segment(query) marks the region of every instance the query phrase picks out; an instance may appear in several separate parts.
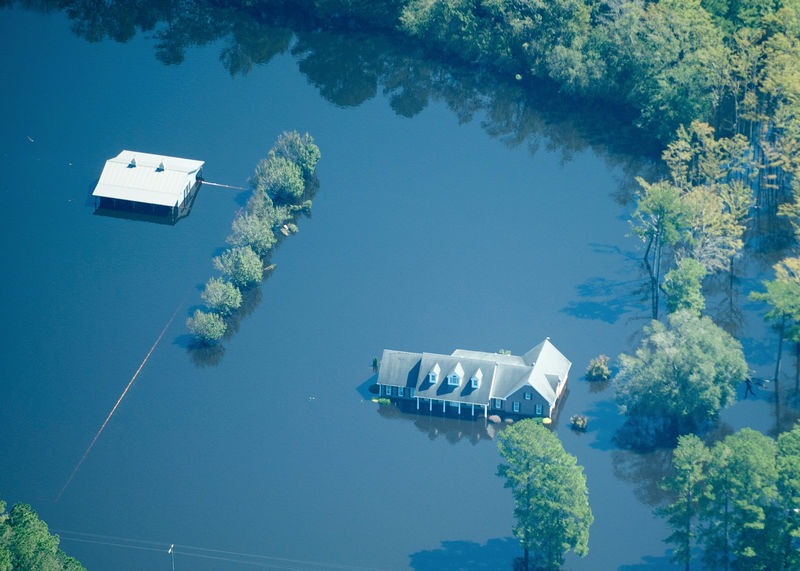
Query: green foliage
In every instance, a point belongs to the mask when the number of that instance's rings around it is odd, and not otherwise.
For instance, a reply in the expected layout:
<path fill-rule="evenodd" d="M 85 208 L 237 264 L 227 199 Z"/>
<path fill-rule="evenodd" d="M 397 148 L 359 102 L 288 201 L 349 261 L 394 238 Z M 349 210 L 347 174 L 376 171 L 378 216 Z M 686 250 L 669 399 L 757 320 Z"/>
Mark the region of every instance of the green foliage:
<path fill-rule="evenodd" d="M 276 242 L 276 239 L 272 229 L 272 224 L 269 216 L 259 216 L 253 213 L 246 213 L 236 217 L 232 224 L 232 234 L 227 238 L 227 242 L 235 246 L 249 246 L 257 254 L 262 257 L 267 255 Z"/>
<path fill-rule="evenodd" d="M 672 532 L 667 541 L 674 544 L 673 561 L 690 564 L 692 547 L 702 548 L 702 561 L 706 567 L 761 570 L 797 568 L 799 553 L 797 549 L 800 516 L 796 510 L 799 504 L 800 427 L 796 426 L 792 431 L 780 435 L 777 442 L 747 427 L 708 448 L 694 435 L 681 437 L 673 455 L 674 475 L 664 480 L 663 487 L 675 493 L 675 501 L 655 512 L 667 518 Z"/>
<path fill-rule="evenodd" d="M 697 525 L 701 504 L 704 499 L 706 478 L 705 471 L 710 458 L 709 451 L 698 437 L 693 434 L 679 437 L 677 446 L 673 453 L 673 465 L 675 474 L 664 481 L 662 486 L 675 494 L 676 500 L 669 506 L 656 510 L 657 515 L 666 516 L 672 532 L 666 541 L 675 545 L 671 558 L 671 562 L 688 564 L 691 559 L 691 550 L 695 543 L 697 534 Z"/>
<path fill-rule="evenodd" d="M 589 381 L 608 381 L 611 375 L 611 372 L 608 366 L 609 360 L 608 356 L 601 354 L 598 357 L 591 359 L 586 371 L 586 376 Z"/>
<path fill-rule="evenodd" d="M 663 423 L 670 428 L 684 432 L 691 430 L 716 417 L 720 409 L 734 401 L 736 387 L 746 378 L 747 367 L 739 342 L 709 319 L 681 309 L 668 316 L 669 327 L 655 320 L 645 330 L 645 337 L 634 355 L 620 355 L 621 369 L 617 378 L 617 400 L 626 415 Z"/>
<path fill-rule="evenodd" d="M 321 156 L 319 149 L 314 142 L 312 137 L 307 133 L 301 137 L 296 131 L 282 133 L 279 137 L 274 146 L 273 151 L 276 157 L 282 158 L 293 163 L 299 167 L 303 176 L 307 180 L 313 176 L 317 164 Z"/>
<path fill-rule="evenodd" d="M 497 475 L 505 479 L 505 486 L 513 491 L 515 521 L 514 532 L 527 553 L 532 551 L 537 568 L 554 569 L 563 564 L 565 552 L 571 550 L 582 557 L 588 553 L 589 528 L 594 520 L 588 501 L 588 493 L 582 467 L 577 465 L 576 457 L 566 453 L 557 437 L 549 429 L 529 420 L 522 420 L 507 428 L 498 435 L 498 447 L 504 462 L 498 466 Z"/>
<path fill-rule="evenodd" d="M 751 292 L 750 298 L 768 303 L 770 308 L 765 316 L 769 321 L 778 322 L 788 318 L 800 324 L 800 258 L 790 257 L 783 260 L 774 266 L 776 276 L 774 280 L 762 282 L 766 290 L 762 292 Z"/>
<path fill-rule="evenodd" d="M 684 258 L 678 262 L 678 266 L 665 275 L 664 289 L 667 294 L 667 306 L 670 313 L 684 309 L 699 315 L 705 307 L 705 300 L 702 294 L 702 283 L 707 271 L 700 262 L 692 258 Z"/>
<path fill-rule="evenodd" d="M 210 345 L 215 343 L 220 340 L 225 333 L 227 328 L 226 324 L 220 316 L 212 312 L 207 312 L 197 309 L 192 317 L 187 319 L 186 325 L 191 334 L 204 343 Z"/>
<path fill-rule="evenodd" d="M 375 399 L 375 402 L 379 404 L 380 405 L 391 405 L 392 403 L 390 399 L 383 397 Z"/>
<path fill-rule="evenodd" d="M 57 535 L 51 535 L 45 522 L 41 521 L 29 505 L 20 503 L 14 505 L 9 513 L 5 513 L 5 502 L 0 501 L 0 571 L 18 570 L 23 571 L 85 571 L 84 567 L 75 559 L 66 555 L 58 546 L 60 541 Z"/>
<path fill-rule="evenodd" d="M 632 216 L 631 224 L 634 234 L 647 243 L 667 244 L 674 245 L 684 236 L 688 226 L 689 210 L 684 202 L 679 188 L 665 181 L 658 182 L 651 184 L 640 178 L 636 178 L 642 188 L 637 197 L 637 207 Z"/>
<path fill-rule="evenodd" d="M 264 267 L 261 259 L 253 250 L 249 245 L 242 247 L 236 247 L 227 249 L 219 256 L 213 259 L 214 266 L 235 285 L 241 288 L 246 288 L 258 283 L 262 280 Z"/>
<path fill-rule="evenodd" d="M 232 312 L 240 307 L 242 302 L 242 296 L 240 290 L 233 284 L 225 280 L 213 277 L 209 279 L 201 296 L 207 305 L 220 315 L 228 315 Z"/>
<path fill-rule="evenodd" d="M 268 158 L 260 161 L 251 180 L 256 192 L 264 192 L 276 200 L 284 203 L 295 204 L 302 198 L 305 188 L 302 172 L 299 166 L 285 158 L 276 156 L 271 150 Z"/>

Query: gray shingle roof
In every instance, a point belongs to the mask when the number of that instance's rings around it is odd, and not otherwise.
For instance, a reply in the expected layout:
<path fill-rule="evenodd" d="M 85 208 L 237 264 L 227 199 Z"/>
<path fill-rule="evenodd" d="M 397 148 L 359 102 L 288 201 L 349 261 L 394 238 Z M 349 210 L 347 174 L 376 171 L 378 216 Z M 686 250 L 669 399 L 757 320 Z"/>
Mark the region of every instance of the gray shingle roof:
<path fill-rule="evenodd" d="M 525 385 L 531 386 L 551 404 L 555 401 L 558 384 L 568 375 L 571 364 L 550 342 L 548 338 L 521 357 L 517 356 L 475 351 L 457 350 L 450 355 L 427 353 L 413 353 L 389 350 L 384 350 L 377 384 L 415 388 L 415 397 L 462 402 L 466 404 L 489 404 L 491 398 L 505 399 Z M 454 372 L 460 375 L 461 381 L 459 387 L 448 385 L 447 376 Z M 480 377 L 479 389 L 471 389 L 471 377 Z M 428 373 L 433 370 L 437 372 L 436 382 L 432 384 L 428 381 Z"/>

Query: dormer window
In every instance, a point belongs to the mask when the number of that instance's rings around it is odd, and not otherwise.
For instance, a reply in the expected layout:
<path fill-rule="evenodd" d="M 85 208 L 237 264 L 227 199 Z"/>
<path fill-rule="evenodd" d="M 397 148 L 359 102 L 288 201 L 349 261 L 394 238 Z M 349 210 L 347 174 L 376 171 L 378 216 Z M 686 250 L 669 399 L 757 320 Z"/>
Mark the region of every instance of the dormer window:
<path fill-rule="evenodd" d="M 453 373 L 448 376 L 448 385 L 451 386 L 459 386 L 461 381 L 460 377 L 457 374 Z"/>
<path fill-rule="evenodd" d="M 427 377 L 428 382 L 432 385 L 436 383 L 438 379 L 438 376 L 441 370 L 437 362 L 428 372 Z"/>
<path fill-rule="evenodd" d="M 483 374 L 479 368 L 471 378 L 470 381 L 472 389 L 478 389 L 480 386 Z"/>

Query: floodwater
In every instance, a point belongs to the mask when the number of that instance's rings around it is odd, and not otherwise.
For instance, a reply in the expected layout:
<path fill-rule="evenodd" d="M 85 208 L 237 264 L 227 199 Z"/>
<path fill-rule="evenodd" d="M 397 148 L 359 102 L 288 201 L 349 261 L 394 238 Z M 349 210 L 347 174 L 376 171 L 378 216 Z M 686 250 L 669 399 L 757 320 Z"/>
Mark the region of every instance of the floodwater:
<path fill-rule="evenodd" d="M 372 374 L 370 363 L 384 348 L 437 352 L 508 349 L 519 355 L 548 336 L 574 364 L 568 394 L 556 429 L 565 447 L 585 467 L 594 519 L 587 558 L 568 557 L 568 569 L 669 569 L 665 526 L 651 511 L 663 497 L 657 485 L 668 466 L 669 451 L 635 454 L 612 439 L 619 422 L 610 386 L 590 386 L 580 377 L 592 356 L 632 351 L 648 311 L 637 241 L 626 236 L 633 175 L 652 172 L 650 161 L 628 152 L 641 147 L 607 109 L 564 109 L 544 90 L 524 99 L 520 86 L 489 80 L 395 51 L 386 38 L 254 27 L 266 38 L 261 59 L 249 66 L 233 34 L 198 40 L 181 52 L 150 30 L 119 43 L 95 35 L 89 43 L 72 31 L 92 36 L 92 22 L 70 21 L 65 14 L 6 9 L 0 13 L 0 75 L 4 86 L 0 138 L 4 312 L 0 393 L 0 495 L 10 502 L 29 502 L 62 538 L 62 547 L 92 569 L 171 569 L 168 546 L 175 543 L 174 569 L 508 569 L 519 550 L 512 536 L 512 499 L 495 472 L 499 459 L 491 425 L 403 415 L 366 401 L 359 390 Z M 241 186 L 282 130 L 310 131 L 322 152 L 312 216 L 273 253 L 276 272 L 248 297 L 248 308 L 230 337 L 215 351 L 195 351 L 188 342 L 183 320 L 201 303 L 200 292 L 246 193 L 207 186 L 201 188 L 191 214 L 174 225 L 96 215 L 88 198 L 105 160 L 125 148 L 205 160 L 208 181 Z M 743 342 L 755 374 L 769 377 L 777 343 L 746 296 L 778 254 L 769 250 L 742 261 L 732 313 L 725 294 L 711 300 Z M 770 394 L 762 388 L 757 397 L 725 411 L 720 432 L 749 425 L 768 432 L 775 424 Z M 107 414 L 175 310 L 177 315 L 59 502 L 56 497 Z M 572 433 L 564 420 L 579 411 L 590 416 L 587 434 Z"/>

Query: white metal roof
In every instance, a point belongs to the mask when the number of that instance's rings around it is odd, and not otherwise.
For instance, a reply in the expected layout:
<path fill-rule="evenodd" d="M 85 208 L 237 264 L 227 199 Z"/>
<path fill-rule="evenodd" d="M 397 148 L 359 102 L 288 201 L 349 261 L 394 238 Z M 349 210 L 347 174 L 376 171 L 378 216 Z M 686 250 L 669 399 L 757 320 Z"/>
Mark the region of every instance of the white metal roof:
<path fill-rule="evenodd" d="M 195 160 L 124 150 L 119 155 L 106 161 L 105 165 L 97 185 L 93 192 L 93 196 L 125 200 L 172 207 L 182 204 L 186 184 L 193 184 L 197 173 L 205 161 Z"/>

